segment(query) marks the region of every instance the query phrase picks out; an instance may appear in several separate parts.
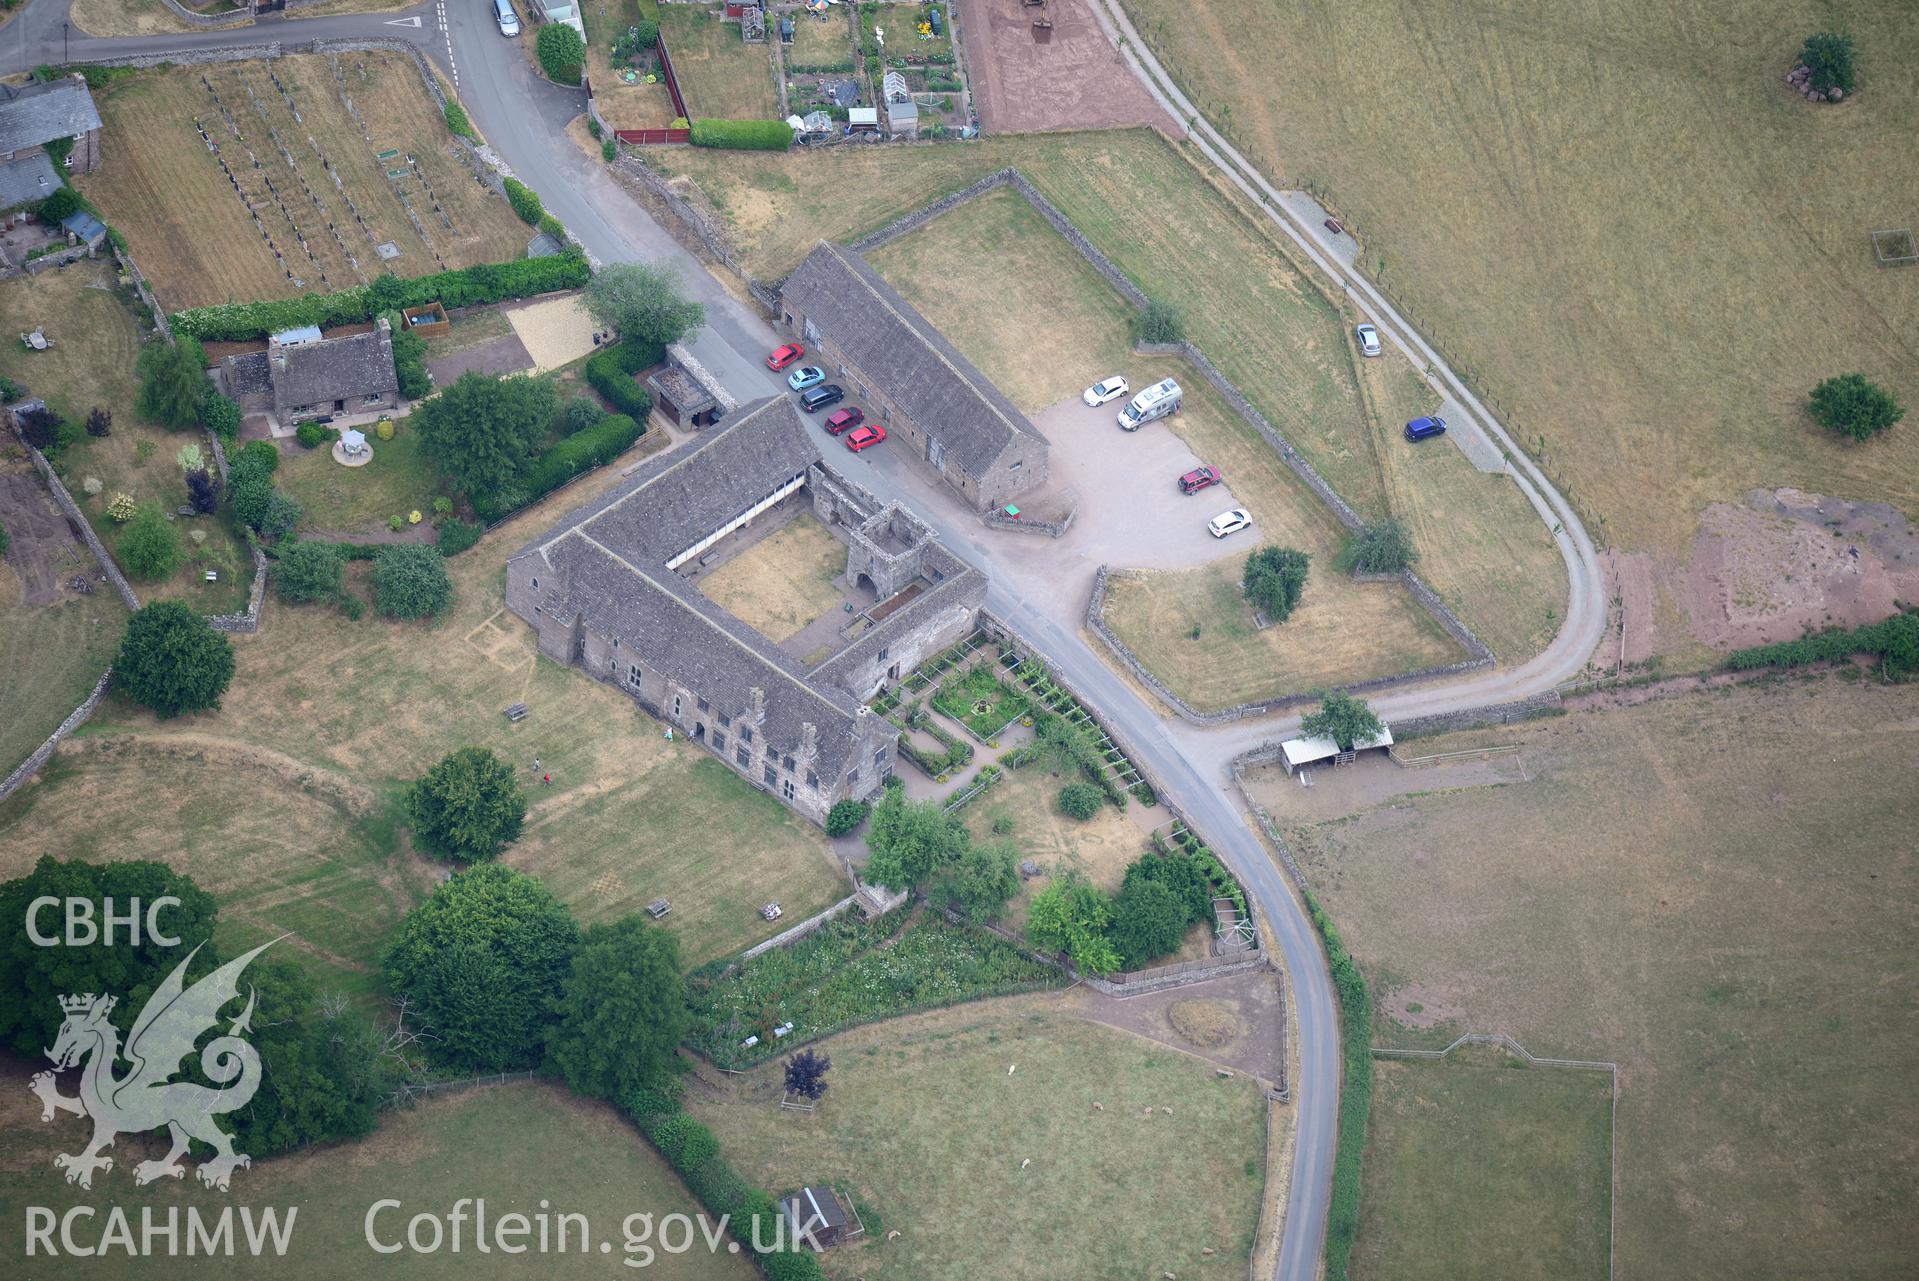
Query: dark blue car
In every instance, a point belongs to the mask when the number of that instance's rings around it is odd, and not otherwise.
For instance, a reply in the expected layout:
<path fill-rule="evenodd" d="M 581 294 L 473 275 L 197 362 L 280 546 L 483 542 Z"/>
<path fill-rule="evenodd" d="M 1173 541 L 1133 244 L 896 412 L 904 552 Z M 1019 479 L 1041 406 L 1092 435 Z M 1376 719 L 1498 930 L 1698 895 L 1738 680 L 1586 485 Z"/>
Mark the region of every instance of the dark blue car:
<path fill-rule="evenodd" d="M 1411 443 L 1442 435 L 1447 431 L 1447 425 L 1443 418 L 1432 416 L 1422 416 L 1407 423 L 1404 430 L 1406 439 Z"/>

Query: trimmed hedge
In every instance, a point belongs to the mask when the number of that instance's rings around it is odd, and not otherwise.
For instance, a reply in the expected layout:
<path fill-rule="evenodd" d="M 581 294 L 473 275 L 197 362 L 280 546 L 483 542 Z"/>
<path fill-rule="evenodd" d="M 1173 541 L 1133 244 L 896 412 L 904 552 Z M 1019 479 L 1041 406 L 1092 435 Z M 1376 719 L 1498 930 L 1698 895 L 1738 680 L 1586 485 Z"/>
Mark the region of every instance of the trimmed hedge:
<path fill-rule="evenodd" d="M 1876 623 L 1853 629 L 1832 629 L 1793 641 L 1736 650 L 1727 657 L 1726 666 L 1734 670 L 1750 670 L 1772 666 L 1788 668 L 1822 662 L 1844 660 L 1863 653 L 1879 658 L 1888 676 L 1902 677 L 1919 671 L 1919 611 L 1909 611 Z"/>
<path fill-rule="evenodd" d="M 657 362 L 661 350 L 654 344 L 620 343 L 591 357 L 584 366 L 586 382 L 612 405 L 616 412 L 643 421 L 652 408 L 651 395 L 633 377 L 639 370 Z M 650 354 L 654 357 L 637 363 Z"/>
<path fill-rule="evenodd" d="M 583 287 L 593 274 L 583 254 L 572 248 L 558 255 L 476 266 L 407 279 L 388 275 L 366 285 L 324 294 L 307 294 L 288 299 L 214 305 L 175 313 L 170 320 L 177 335 L 212 341 L 245 341 L 290 328 L 314 324 L 323 328 L 369 321 L 380 312 L 441 302 L 449 308 L 496 303 L 548 292 Z"/>
<path fill-rule="evenodd" d="M 791 127 L 779 120 L 696 119 L 690 123 L 690 140 L 692 145 L 720 149 L 785 151 L 790 148 L 793 135 Z"/>
<path fill-rule="evenodd" d="M 439 527 L 436 545 L 444 557 L 450 557 L 466 550 L 478 542 L 484 533 L 484 526 L 456 519 L 449 519 Z"/>
<path fill-rule="evenodd" d="M 475 499 L 473 503 L 476 514 L 489 523 L 500 520 L 513 511 L 538 500 L 578 475 L 611 461 L 634 443 L 645 430 L 644 420 L 616 413 L 606 417 L 593 427 L 581 431 L 565 439 L 535 460 L 525 481 L 500 499 L 487 501 Z"/>
<path fill-rule="evenodd" d="M 515 214 L 528 224 L 538 226 L 544 213 L 543 205 L 537 193 L 515 178 L 507 177 L 503 183 L 506 197 Z"/>

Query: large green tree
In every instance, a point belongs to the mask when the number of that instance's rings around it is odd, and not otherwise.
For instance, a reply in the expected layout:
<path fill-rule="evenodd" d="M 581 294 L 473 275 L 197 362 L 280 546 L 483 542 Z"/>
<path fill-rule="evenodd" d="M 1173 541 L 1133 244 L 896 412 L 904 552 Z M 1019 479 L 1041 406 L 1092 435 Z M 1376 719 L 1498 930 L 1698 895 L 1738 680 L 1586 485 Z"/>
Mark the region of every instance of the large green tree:
<path fill-rule="evenodd" d="M 272 569 L 272 578 L 282 599 L 294 603 L 336 600 L 340 593 L 345 556 L 335 544 L 305 540 L 283 548 Z"/>
<path fill-rule="evenodd" d="M 417 840 L 435 853 L 466 861 L 493 859 L 520 834 L 527 804 L 511 767 L 488 749 L 468 746 L 446 755 L 406 791 L 405 804 Z"/>
<path fill-rule="evenodd" d="M 443 558 L 437 548 L 419 544 L 393 544 L 381 548 L 375 558 L 372 578 L 377 608 L 382 615 L 393 618 L 410 619 L 442 615 L 451 603 L 453 591 Z"/>
<path fill-rule="evenodd" d="M 408 421 L 410 428 L 418 433 L 444 475 L 475 500 L 496 501 L 512 494 L 525 476 L 557 406 L 557 394 L 549 381 L 521 375 L 498 380 L 470 370 L 445 390 L 416 406 Z"/>
<path fill-rule="evenodd" d="M 676 1070 L 675 1050 L 691 1021 L 675 936 L 635 914 L 614 923 L 592 927 L 584 935 L 558 999 L 559 1022 L 549 1032 L 548 1050 L 574 1092 L 615 1100 Z"/>
<path fill-rule="evenodd" d="M 1342 555 L 1341 562 L 1346 568 L 1365 573 L 1396 574 L 1410 568 L 1419 559 L 1409 533 L 1397 520 L 1387 518 L 1366 525 L 1352 541 Z"/>
<path fill-rule="evenodd" d="M 373 1129 L 386 1095 L 404 1077 L 403 1069 L 383 1052 L 385 1038 L 364 1014 L 344 1000 L 322 998 L 300 962 L 268 953 L 249 966 L 242 980 L 257 1000 L 249 1040 L 263 1061 L 260 1085 L 246 1105 L 231 1114 L 236 1142 L 253 1155 L 291 1150 L 310 1143 L 364 1135 Z"/>
<path fill-rule="evenodd" d="M 865 871 L 867 881 L 898 891 L 930 884 L 936 872 L 952 862 L 967 845 L 966 831 L 957 819 L 945 813 L 937 801 L 908 801 L 902 787 L 892 786 L 872 812 L 867 838 L 870 855 Z"/>
<path fill-rule="evenodd" d="M 1903 418 L 1904 410 L 1890 393 L 1868 380 L 1861 373 L 1851 373 L 1826 379 L 1816 386 L 1810 397 L 1808 407 L 1810 414 L 1820 425 L 1858 441 L 1864 441 L 1890 428 Z"/>
<path fill-rule="evenodd" d="M 1186 905 L 1175 891 L 1163 883 L 1146 878 L 1127 882 L 1115 899 L 1108 936 L 1118 950 L 1122 966 L 1128 970 L 1135 970 L 1178 949 L 1190 921 Z"/>
<path fill-rule="evenodd" d="M 937 905 L 957 911 L 973 924 L 983 924 L 1001 917 L 1007 904 L 1019 889 L 1018 852 L 1009 841 L 966 843 L 935 881 L 931 897 Z"/>
<path fill-rule="evenodd" d="M 1310 560 L 1308 554 L 1291 548 L 1266 545 L 1248 556 L 1242 579 L 1243 590 L 1248 599 L 1274 623 L 1286 621 L 1300 600 L 1307 577 Z"/>
<path fill-rule="evenodd" d="M 127 1030 L 156 986 L 194 948 L 209 943 L 218 915 L 214 899 L 189 878 L 153 861 L 105 862 L 59 861 L 43 855 L 27 874 L 0 884 L 0 1042 L 17 1054 L 38 1059 L 53 1042 L 63 1018 L 59 996 L 92 992 L 119 998 L 112 1017 L 115 1025 Z M 57 900 L 59 906 L 41 908 L 31 924 L 42 937 L 66 938 L 65 903 L 87 901 L 94 926 L 104 928 L 109 898 L 115 913 L 123 917 L 138 900 L 141 919 L 139 942 L 132 942 L 124 925 L 118 925 L 110 946 L 100 934 L 90 944 L 42 946 L 29 933 L 28 906 L 41 897 Z M 153 913 L 158 932 L 179 944 L 160 943 L 147 932 L 147 910 L 163 896 L 180 900 Z M 210 948 L 203 947 L 190 973 L 197 978 L 217 965 Z"/>
<path fill-rule="evenodd" d="M 677 341 L 704 323 L 704 306 L 685 297 L 679 275 L 667 267 L 638 262 L 608 264 L 589 281 L 584 294 L 589 314 L 600 324 L 617 331 L 622 338 L 663 345 Z"/>
<path fill-rule="evenodd" d="M 236 669 L 232 643 L 189 606 L 179 601 L 160 601 L 146 605 L 131 616 L 113 667 L 113 687 L 166 720 L 182 712 L 217 709 Z"/>
<path fill-rule="evenodd" d="M 135 578 L 147 581 L 158 581 L 169 577 L 179 565 L 180 541 L 177 531 L 164 510 L 156 502 L 141 503 L 133 518 L 121 531 L 115 547 L 116 557 L 125 570 Z"/>
<path fill-rule="evenodd" d="M 569 85 L 578 85 L 587 49 L 580 34 L 565 24 L 555 22 L 542 26 L 536 39 L 536 53 L 543 69 L 554 82 Z"/>
<path fill-rule="evenodd" d="M 1822 92 L 1837 89 L 1850 94 L 1855 87 L 1854 42 L 1851 34 L 1827 31 L 1814 34 L 1807 39 L 1802 48 L 1801 61 L 1809 70 L 1812 87 Z"/>
<path fill-rule="evenodd" d="M 1029 909 L 1027 933 L 1035 945 L 1047 951 L 1066 951 L 1079 971 L 1102 976 L 1120 968 L 1120 954 L 1106 932 L 1112 919 L 1112 899 L 1101 890 L 1080 878 L 1070 876 L 1056 879 L 1034 897 Z"/>
<path fill-rule="evenodd" d="M 1383 723 L 1364 700 L 1339 691 L 1322 691 L 1320 706 L 1301 720 L 1301 733 L 1309 737 L 1329 738 L 1335 741 L 1341 750 L 1352 750 L 1356 742 L 1374 739 L 1384 730 Z"/>
<path fill-rule="evenodd" d="M 135 408 L 146 419 L 177 430 L 198 425 L 201 402 L 209 386 L 203 352 L 196 340 L 185 338 L 175 341 L 164 338 L 156 338 L 142 348 L 136 362 L 136 371 L 141 383 Z"/>
<path fill-rule="evenodd" d="M 535 878 L 492 862 L 458 872 L 406 917 L 382 967 L 387 988 L 406 1000 L 410 1016 L 422 1023 L 437 1057 L 457 1069 L 487 1072 L 529 1068 L 539 1061 L 557 994 L 563 990 L 580 934 L 568 910 Z"/>

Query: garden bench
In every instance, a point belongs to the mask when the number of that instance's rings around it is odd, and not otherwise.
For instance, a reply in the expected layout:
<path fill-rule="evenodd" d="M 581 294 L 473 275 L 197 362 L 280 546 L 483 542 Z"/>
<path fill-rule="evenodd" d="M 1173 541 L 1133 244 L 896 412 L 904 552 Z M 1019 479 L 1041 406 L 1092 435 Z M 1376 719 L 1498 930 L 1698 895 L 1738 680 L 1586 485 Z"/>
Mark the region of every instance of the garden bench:
<path fill-rule="evenodd" d="M 671 905 L 669 900 L 662 898 L 649 903 L 646 909 L 650 917 L 655 920 L 661 919 L 671 911 Z"/>

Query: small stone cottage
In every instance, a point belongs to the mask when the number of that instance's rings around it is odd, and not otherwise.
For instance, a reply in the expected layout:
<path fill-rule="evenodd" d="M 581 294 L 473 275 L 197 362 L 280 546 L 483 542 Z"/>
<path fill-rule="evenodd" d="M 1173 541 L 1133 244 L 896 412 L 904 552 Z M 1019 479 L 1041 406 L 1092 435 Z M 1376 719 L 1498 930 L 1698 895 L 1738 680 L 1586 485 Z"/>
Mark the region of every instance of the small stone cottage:
<path fill-rule="evenodd" d="M 389 323 L 381 317 L 371 331 L 331 338 L 322 337 L 318 328 L 292 330 L 271 336 L 267 350 L 227 356 L 220 364 L 215 378 L 221 390 L 249 413 L 269 413 L 282 427 L 341 414 L 376 412 L 397 408 L 400 398 Z"/>

